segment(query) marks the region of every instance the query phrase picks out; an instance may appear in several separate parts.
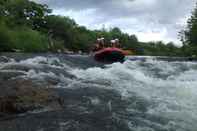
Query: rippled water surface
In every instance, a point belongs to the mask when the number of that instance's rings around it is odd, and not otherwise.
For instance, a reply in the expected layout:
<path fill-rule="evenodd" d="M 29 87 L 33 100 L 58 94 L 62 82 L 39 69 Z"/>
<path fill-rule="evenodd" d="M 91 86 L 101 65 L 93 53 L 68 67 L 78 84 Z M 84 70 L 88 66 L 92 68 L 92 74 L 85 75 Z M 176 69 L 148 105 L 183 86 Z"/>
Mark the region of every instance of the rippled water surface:
<path fill-rule="evenodd" d="M 134 60 L 131 57 L 123 63 L 115 63 L 106 65 L 96 62 L 88 56 L 45 55 L 2 55 L 0 61 L 0 80 L 6 82 L 7 79 L 27 79 L 42 85 L 54 83 L 52 88 L 65 89 L 61 93 L 66 95 L 67 99 L 71 100 L 72 105 L 78 105 L 73 108 L 77 110 L 74 114 L 84 114 L 84 116 L 79 115 L 71 117 L 66 114 L 67 110 L 72 109 L 65 104 L 65 108 L 60 111 L 50 112 L 45 112 L 33 114 L 26 117 L 18 118 L 8 121 L 0 121 L 0 127 L 6 130 L 26 130 L 45 131 L 55 130 L 59 131 L 76 130 L 99 130 L 120 130 L 143 131 L 197 131 L 197 62 L 175 61 L 167 61 L 157 60 L 152 57 L 148 57 L 144 58 L 140 57 Z M 71 95 L 66 94 L 69 89 Z M 86 129 L 82 124 L 86 123 Z M 31 122 L 34 118 L 36 122 Z M 103 119 L 105 115 L 107 118 Z M 72 96 L 78 96 L 79 98 Z M 107 126 L 105 128 L 101 126 Z"/>

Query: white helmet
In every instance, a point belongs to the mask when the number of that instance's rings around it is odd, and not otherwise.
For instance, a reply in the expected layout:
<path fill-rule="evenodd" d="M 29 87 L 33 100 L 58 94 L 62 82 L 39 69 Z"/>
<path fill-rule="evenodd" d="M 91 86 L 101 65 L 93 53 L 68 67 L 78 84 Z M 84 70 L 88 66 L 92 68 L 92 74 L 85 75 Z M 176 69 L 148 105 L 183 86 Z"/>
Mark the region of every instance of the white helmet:
<path fill-rule="evenodd" d="M 109 41 L 112 43 L 113 43 L 117 42 L 114 40 Z"/>
<path fill-rule="evenodd" d="M 101 41 L 101 39 L 99 38 L 97 38 L 97 41 Z"/>
<path fill-rule="evenodd" d="M 119 39 L 116 38 L 115 41 L 118 42 L 119 42 Z"/>

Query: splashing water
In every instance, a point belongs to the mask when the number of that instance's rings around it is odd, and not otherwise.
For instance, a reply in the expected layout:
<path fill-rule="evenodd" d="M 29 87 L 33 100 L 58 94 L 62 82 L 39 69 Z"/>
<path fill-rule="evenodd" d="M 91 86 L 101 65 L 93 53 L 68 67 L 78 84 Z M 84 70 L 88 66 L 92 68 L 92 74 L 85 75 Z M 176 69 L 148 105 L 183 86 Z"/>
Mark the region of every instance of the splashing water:
<path fill-rule="evenodd" d="M 136 60 L 134 61 L 128 60 L 123 63 L 124 64 L 118 63 L 103 66 L 99 66 L 93 62 L 92 67 L 82 68 L 79 67 L 87 63 L 85 58 L 80 58 L 81 62 L 78 66 L 74 66 L 73 61 L 66 60 L 62 61 L 62 58 L 56 57 L 47 57 L 41 56 L 18 61 L 11 59 L 5 62 L 1 62 L 0 69 L 1 74 L 9 72 L 18 72 L 18 75 L 11 76 L 10 79 L 14 79 L 18 78 L 25 79 L 30 79 L 36 82 L 45 83 L 55 79 L 57 88 L 75 88 L 79 86 L 82 88 L 88 87 L 95 88 L 113 90 L 117 91 L 120 95 L 122 100 L 128 101 L 127 109 L 127 113 L 123 112 L 118 114 L 117 112 L 114 117 L 126 120 L 130 130 L 143 131 L 155 131 L 159 130 L 174 131 L 174 130 L 181 131 L 195 131 L 197 128 L 197 101 L 197 62 L 181 62 L 177 61 L 171 62 L 154 60 L 151 56 L 145 60 Z M 96 97 L 92 97 L 91 101 L 94 105 L 98 105 L 102 101 Z M 109 109 L 113 111 L 113 102 L 108 102 Z M 122 103 L 115 103 L 120 105 Z"/>
<path fill-rule="evenodd" d="M 155 61 L 149 58 L 146 62 L 138 61 L 127 61 L 123 64 L 119 63 L 115 63 L 107 66 L 103 69 L 98 67 L 86 69 L 87 70 L 78 69 L 72 70 L 71 73 L 81 79 L 91 81 L 107 81 L 111 83 L 111 84 L 108 88 L 114 89 L 119 91 L 124 99 L 127 99 L 132 96 L 133 93 L 142 98 L 150 104 L 147 109 L 146 114 L 163 117 L 170 120 L 162 129 L 172 129 L 181 128 L 178 130 L 187 130 L 185 129 L 193 130 L 197 129 L 196 123 L 197 121 L 197 101 L 197 73 L 196 66 L 197 68 L 197 63 L 187 62 L 177 62 Z M 132 127 L 131 125 L 131 129 L 140 130 L 151 130 L 151 127 Z M 151 121 L 145 121 L 150 124 L 151 125 Z M 132 111 L 132 109 L 127 109 Z"/>

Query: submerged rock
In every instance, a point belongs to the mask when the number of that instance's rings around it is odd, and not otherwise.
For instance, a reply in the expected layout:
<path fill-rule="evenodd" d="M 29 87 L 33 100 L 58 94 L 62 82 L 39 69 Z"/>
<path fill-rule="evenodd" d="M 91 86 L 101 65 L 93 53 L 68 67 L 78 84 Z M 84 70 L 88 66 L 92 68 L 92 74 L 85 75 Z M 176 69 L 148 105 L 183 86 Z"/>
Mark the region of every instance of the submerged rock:
<path fill-rule="evenodd" d="M 0 82 L 4 82 L 10 79 L 15 78 L 19 76 L 25 75 L 25 73 L 21 71 L 17 71 L 3 70 L 5 71 L 0 71 Z"/>
<path fill-rule="evenodd" d="M 27 80 L 20 80 L 14 79 L 16 80 L 10 80 L 5 83 L 1 82 L 0 84 L 1 84 L 0 90 L 1 88 L 0 97 L 0 112 L 6 116 L 10 114 L 15 114 L 24 113 L 30 111 L 36 110 L 37 109 L 41 109 L 49 106 L 53 106 L 50 104 L 54 103 L 53 104 L 59 105 L 58 98 L 51 90 L 46 87 L 42 87 L 39 85 L 37 85 L 31 81 Z"/>
<path fill-rule="evenodd" d="M 62 105 L 62 108 L 52 108 L 56 110 L 49 111 L 26 114 L 26 115 L 15 118 L 0 121 L 0 128 L 6 131 L 15 131 L 28 130 L 33 131 L 37 130 L 48 131 L 101 131 L 107 131 L 111 130 L 116 131 L 122 130 L 123 131 L 129 131 L 129 128 L 127 124 L 127 121 L 122 119 L 118 117 L 116 113 L 121 112 L 126 112 L 127 101 L 121 100 L 121 96 L 115 91 L 111 90 L 95 88 L 85 88 L 65 89 L 61 89 L 54 89 L 54 92 L 59 95 L 60 101 L 60 105 Z M 45 97 L 41 100 L 46 100 Z M 37 96 L 36 98 L 35 98 L 37 103 Z M 117 103 L 123 103 L 120 105 Z"/>

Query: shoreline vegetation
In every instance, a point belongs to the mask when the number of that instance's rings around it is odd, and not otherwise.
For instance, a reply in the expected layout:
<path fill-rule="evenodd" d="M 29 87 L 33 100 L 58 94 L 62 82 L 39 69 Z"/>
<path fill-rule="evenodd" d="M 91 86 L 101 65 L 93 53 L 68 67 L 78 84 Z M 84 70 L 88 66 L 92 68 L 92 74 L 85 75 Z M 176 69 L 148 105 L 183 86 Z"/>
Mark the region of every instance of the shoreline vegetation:
<path fill-rule="evenodd" d="M 182 42 L 183 46 L 179 47 L 175 46 L 174 42 L 165 43 L 161 41 L 149 42 L 139 42 L 135 34 L 131 35 L 124 33 L 117 27 L 106 29 L 105 28 L 98 30 L 90 30 L 83 26 L 79 26 L 74 20 L 70 18 L 57 15 L 52 15 L 52 10 L 46 5 L 39 4 L 32 1 L 26 0 L 2 0 L 0 3 L 0 52 L 33 52 L 35 53 L 40 52 L 73 53 L 77 53 L 81 54 L 90 52 L 95 42 L 98 37 L 104 37 L 107 43 L 112 39 L 119 38 L 122 48 L 126 50 L 132 51 L 134 55 L 164 56 L 178 56 L 182 57 L 187 56 L 191 56 L 195 57 L 197 53 L 197 47 L 195 43 L 197 43 L 196 33 L 197 27 L 197 8 L 192 12 L 192 16 L 188 20 L 188 24 L 186 29 L 180 31 L 179 34 L 180 39 Z"/>

